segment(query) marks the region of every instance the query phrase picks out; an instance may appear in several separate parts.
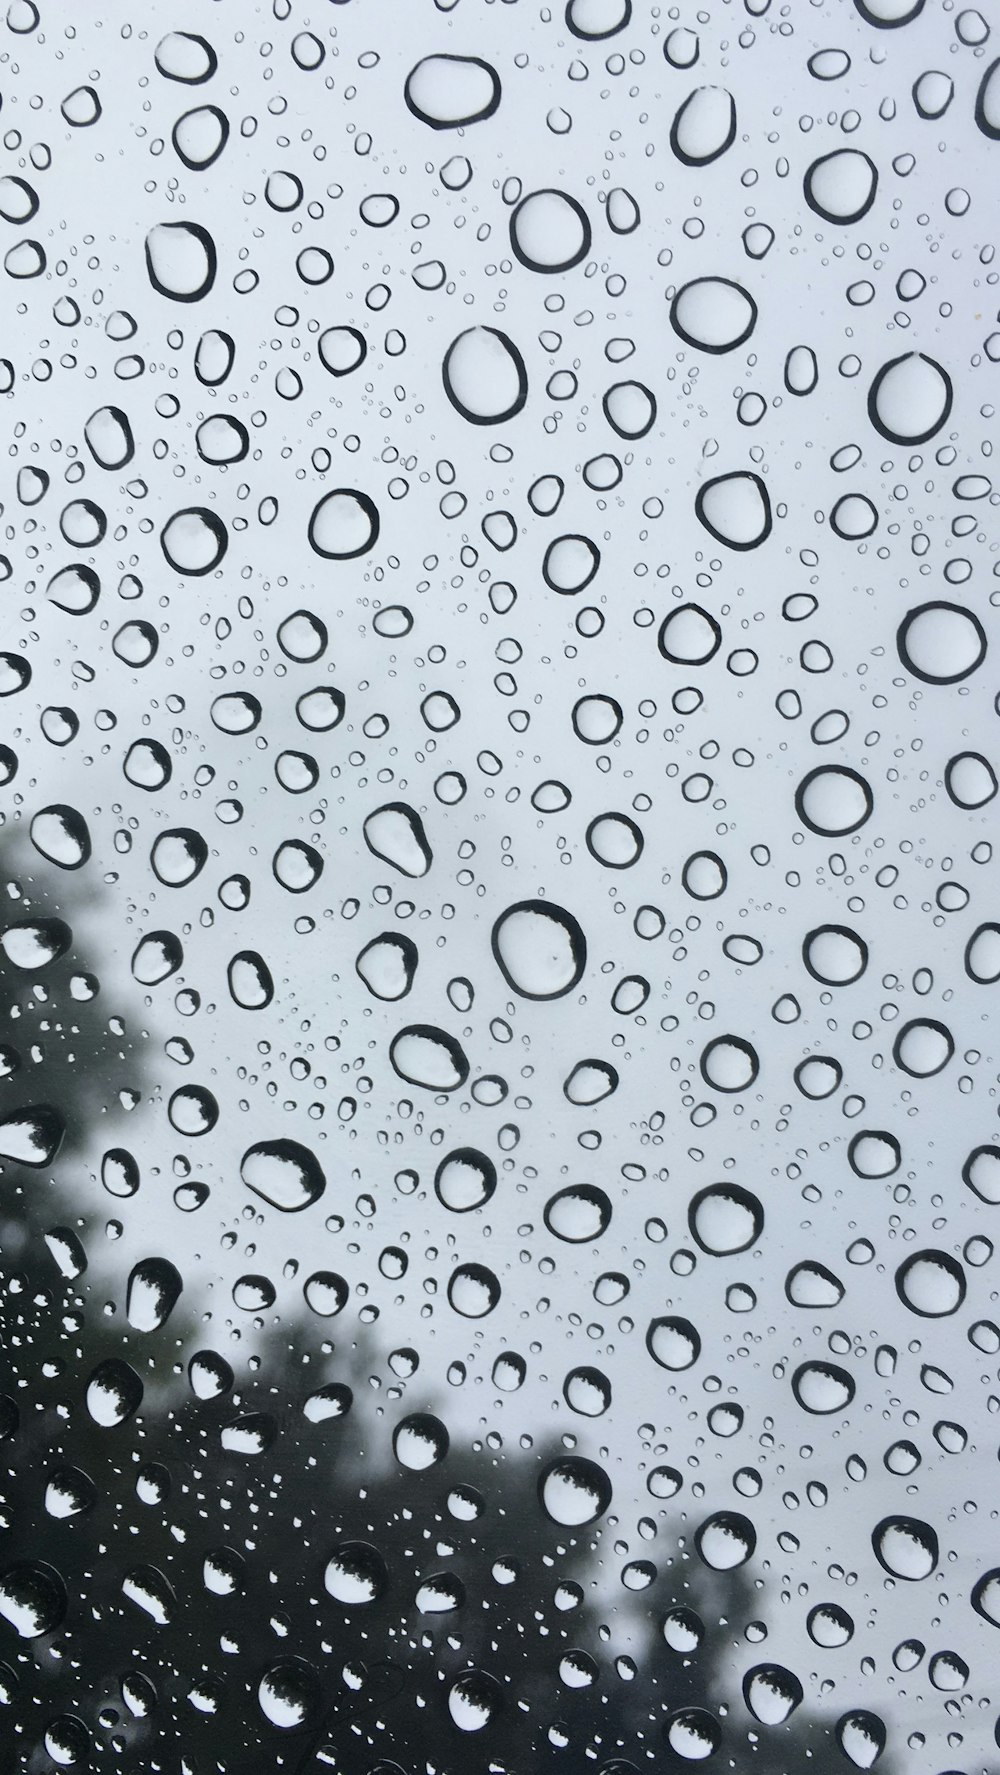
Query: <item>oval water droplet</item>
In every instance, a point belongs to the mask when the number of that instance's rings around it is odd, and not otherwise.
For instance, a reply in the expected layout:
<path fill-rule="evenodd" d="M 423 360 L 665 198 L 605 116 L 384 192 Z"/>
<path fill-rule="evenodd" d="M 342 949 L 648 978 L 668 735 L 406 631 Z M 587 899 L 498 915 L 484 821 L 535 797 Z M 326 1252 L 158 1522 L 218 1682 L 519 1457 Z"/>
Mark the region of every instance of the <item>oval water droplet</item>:
<path fill-rule="evenodd" d="M 446 352 L 442 366 L 442 375 L 445 392 L 454 409 L 472 425 L 497 425 L 514 418 L 524 407 L 528 392 L 527 370 L 521 353 L 514 342 L 506 333 L 492 327 L 476 326 L 457 335 Z"/>
<path fill-rule="evenodd" d="M 91 856 L 91 838 L 86 822 L 78 810 L 65 804 L 54 804 L 39 811 L 30 822 L 30 837 L 37 851 L 47 860 L 66 870 L 75 870 L 84 866 Z"/>
<path fill-rule="evenodd" d="M 127 1293 L 127 1317 L 133 1328 L 140 1331 L 153 1331 L 165 1324 L 177 1302 L 183 1289 L 183 1280 L 175 1266 L 164 1257 L 151 1257 L 140 1262 L 134 1266 L 129 1277 Z"/>
<path fill-rule="evenodd" d="M 390 1061 L 398 1076 L 408 1083 L 436 1092 L 452 1092 L 464 1085 L 469 1075 L 469 1062 L 459 1042 L 444 1030 L 430 1025 L 411 1025 L 399 1031 L 393 1038 L 389 1048 Z"/>
<path fill-rule="evenodd" d="M 216 278 L 217 257 L 214 239 L 207 229 L 198 224 L 186 222 L 163 222 L 150 229 L 145 240 L 146 267 L 150 283 L 158 294 L 174 301 L 188 303 L 200 300 L 212 289 Z"/>
<path fill-rule="evenodd" d="M 405 102 L 413 115 L 433 129 L 440 130 L 468 127 L 491 117 L 500 106 L 501 84 L 495 69 L 480 57 L 445 54 L 427 55 L 410 70 L 404 86 Z"/>
<path fill-rule="evenodd" d="M 686 166 L 699 167 L 707 165 L 720 157 L 735 141 L 737 121 L 736 106 L 731 93 L 721 87 L 701 87 L 694 90 L 676 112 L 670 131 L 670 143 L 676 157 Z"/>
<path fill-rule="evenodd" d="M 87 1385 L 86 1398 L 87 1409 L 92 1420 L 102 1428 L 113 1428 L 122 1424 L 134 1415 L 142 1402 L 144 1391 L 143 1383 L 136 1372 L 129 1364 L 118 1358 L 107 1358 L 92 1371 Z"/>
<path fill-rule="evenodd" d="M 738 349 L 752 335 L 758 312 L 756 301 L 743 286 L 729 279 L 711 276 L 695 279 L 682 286 L 673 297 L 670 310 L 670 322 L 685 343 L 715 356 Z"/>
<path fill-rule="evenodd" d="M 123 1596 L 158 1626 L 169 1626 L 173 1620 L 178 1598 L 167 1578 L 156 1566 L 140 1564 L 125 1574 L 121 1586 Z"/>

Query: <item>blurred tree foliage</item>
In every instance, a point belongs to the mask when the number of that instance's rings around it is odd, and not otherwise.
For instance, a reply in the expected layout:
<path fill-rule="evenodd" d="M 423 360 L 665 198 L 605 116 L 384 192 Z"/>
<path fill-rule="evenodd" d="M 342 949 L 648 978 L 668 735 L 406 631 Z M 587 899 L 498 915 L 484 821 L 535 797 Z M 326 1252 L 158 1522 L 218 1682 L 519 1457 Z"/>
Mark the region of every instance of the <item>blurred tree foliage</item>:
<path fill-rule="evenodd" d="M 413 1352 L 388 1353 L 357 1323 L 332 1343 L 321 1323 L 257 1321 L 256 1341 L 225 1348 L 217 1319 L 207 1328 L 184 1293 L 160 1329 L 137 1332 L 125 1317 L 126 1265 L 115 1261 L 117 1221 L 143 1213 L 143 1197 L 118 1201 L 100 1184 L 100 1155 L 124 1148 L 122 1128 L 157 1088 L 132 1006 L 110 1006 L 73 929 L 75 907 L 85 927 L 99 913 L 80 878 L 41 871 L 6 843 L 0 853 L 2 890 L 0 1149 L 24 1154 L 24 1115 L 41 1110 L 31 1164 L 0 1160 L 0 1418 L 4 1537 L 0 1553 L 0 1770 L 116 1769 L 140 1775 L 243 1775 L 330 1770 L 349 1775 L 533 1775 L 668 1769 L 711 1758 L 713 1767 L 791 1775 L 847 1768 L 830 1723 L 804 1701 L 784 1723 L 761 1724 L 740 1697 L 745 1670 L 767 1662 L 756 1617 L 767 1603 L 746 1572 L 712 1573 L 678 1537 L 678 1505 L 650 1499 L 649 1587 L 637 1593 L 621 1586 L 613 1516 L 574 1530 L 550 1521 L 538 1501 L 540 1473 L 567 1449 L 555 1435 L 457 1447 L 420 1472 L 393 1459 L 392 1432 L 420 1396 Z M 119 1157 L 108 1176 L 124 1189 L 128 1164 Z"/>

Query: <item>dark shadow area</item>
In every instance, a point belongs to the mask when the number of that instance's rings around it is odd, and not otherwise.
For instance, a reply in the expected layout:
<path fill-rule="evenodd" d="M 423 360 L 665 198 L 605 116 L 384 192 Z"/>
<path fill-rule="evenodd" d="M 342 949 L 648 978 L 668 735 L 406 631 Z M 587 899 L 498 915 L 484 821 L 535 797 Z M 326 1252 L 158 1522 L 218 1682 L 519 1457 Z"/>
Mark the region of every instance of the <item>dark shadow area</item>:
<path fill-rule="evenodd" d="M 0 1557 L 0 1769 L 39 1775 L 56 1767 L 123 1770 L 135 1775 L 319 1775 L 529 1775 L 591 1768 L 603 1775 L 678 1769 L 691 1762 L 789 1775 L 848 1767 L 828 1717 L 819 1718 L 788 1673 L 764 1670 L 747 1706 L 743 1676 L 768 1660 L 753 1562 L 730 1573 L 711 1570 L 689 1544 L 678 1552 L 678 1503 L 649 1498 L 649 1558 L 625 1587 L 613 1500 L 589 1520 L 578 1474 L 553 1492 L 543 1481 L 572 1448 L 571 1433 L 524 1434 L 509 1448 L 494 1434 L 460 1448 L 422 1408 L 415 1352 L 385 1353 L 363 1327 L 300 1321 L 259 1329 L 254 1355 L 225 1346 L 219 1323 L 205 1326 L 166 1268 L 135 1278 L 128 1314 L 124 1272 L 110 1294 L 94 1273 L 107 1270 L 108 1222 L 142 1210 L 142 1199 L 115 1198 L 94 1174 L 93 1153 L 122 1150 L 123 1101 L 141 1104 L 154 1085 L 139 1045 L 139 1006 L 110 1006 L 72 935 L 75 901 L 94 889 L 34 868 L 8 893 L 9 847 L 0 850 L 2 904 L 0 1149 L 0 1223 L 4 1536 Z M 109 1178 L 122 1191 L 129 1167 L 119 1155 Z"/>

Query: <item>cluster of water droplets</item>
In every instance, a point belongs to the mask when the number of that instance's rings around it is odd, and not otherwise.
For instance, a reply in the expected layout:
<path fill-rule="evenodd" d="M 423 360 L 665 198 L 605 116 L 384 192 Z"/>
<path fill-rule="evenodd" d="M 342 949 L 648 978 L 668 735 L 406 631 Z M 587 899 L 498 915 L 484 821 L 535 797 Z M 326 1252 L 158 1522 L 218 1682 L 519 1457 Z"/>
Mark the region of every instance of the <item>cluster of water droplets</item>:
<path fill-rule="evenodd" d="M 397 1775 L 420 1715 L 443 1684 L 429 1768 L 515 1769 L 509 1719 L 526 1717 L 534 1768 L 586 1758 L 607 1775 L 715 1757 L 795 1756 L 794 1729 L 836 1766 L 985 1770 L 995 1761 L 1000 1523 L 992 1489 L 1000 1411 L 992 1210 L 1000 1201 L 993 992 L 1000 979 L 994 610 L 1000 602 L 993 475 L 1000 273 L 994 268 L 1000 62 L 989 16 L 923 0 L 755 0 L 696 9 L 621 0 L 283 0 L 252 16 L 228 0 L 197 15 L 161 1 L 84 16 L 10 0 L 0 55 L 3 495 L 1 967 L 9 1025 L 0 1042 L 9 1379 L 0 1431 L 16 1502 L 0 1549 L 1 1697 L 18 1765 L 185 1769 L 322 1767 L 333 1663 L 355 1770 Z M 265 1654 L 217 1628 L 194 1672 L 181 1653 L 203 1607 L 223 1612 L 249 1583 L 261 1510 L 287 1544 Z M 91 1601 L 93 1547 L 80 1524 L 100 1524 L 111 1600 Z M 135 1648 L 111 1686 L 93 1623 Z M 313 1507 L 314 1472 L 345 1463 L 327 1521 Z M 228 1753 L 207 1733 L 236 1695 L 242 1738 Z M 508 1527 L 500 1558 L 480 1520 L 492 1510 Z"/>

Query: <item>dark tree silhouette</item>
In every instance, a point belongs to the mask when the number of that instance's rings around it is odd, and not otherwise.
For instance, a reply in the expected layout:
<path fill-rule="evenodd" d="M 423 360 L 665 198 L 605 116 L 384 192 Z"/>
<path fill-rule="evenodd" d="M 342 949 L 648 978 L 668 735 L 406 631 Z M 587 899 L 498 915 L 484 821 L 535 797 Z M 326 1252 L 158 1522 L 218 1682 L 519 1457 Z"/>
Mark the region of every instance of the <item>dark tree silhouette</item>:
<path fill-rule="evenodd" d="M 105 1233 L 118 1214 L 142 1211 L 101 1188 L 99 1155 L 111 1151 L 111 1186 L 129 1186 L 122 1128 L 154 1090 L 135 1007 L 110 1007 L 72 932 L 76 896 L 86 919 L 96 911 L 75 880 L 54 880 L 6 843 L 0 869 L 25 868 L 4 902 L 0 1005 L 4 1030 L 0 1147 L 0 1210 L 4 1542 L 0 1556 L 0 1770 L 112 1768 L 148 1775 L 243 1775 L 330 1770 L 356 1775 L 535 1775 L 589 1766 L 610 1775 L 681 1767 L 711 1750 L 718 1766 L 788 1775 L 845 1768 L 830 1725 L 804 1702 L 778 1725 L 757 1722 L 739 1694 L 744 1671 L 768 1660 L 753 1621 L 766 1603 L 743 1570 L 714 1573 L 688 1547 L 660 1563 L 646 1590 L 612 1589 L 621 1567 L 611 1510 L 576 1528 L 553 1521 L 542 1506 L 539 1481 L 568 1450 L 557 1435 L 447 1447 L 434 1412 L 405 1351 L 387 1355 L 362 1326 L 332 1342 L 314 1319 L 267 1326 L 237 1351 L 214 1347 L 186 1294 L 156 1330 L 137 1329 L 124 1314 L 126 1281 Z M 164 1269 L 134 1280 L 155 1320 L 176 1284 Z M 659 1545 L 678 1546 L 677 1505 L 649 1500 Z"/>

